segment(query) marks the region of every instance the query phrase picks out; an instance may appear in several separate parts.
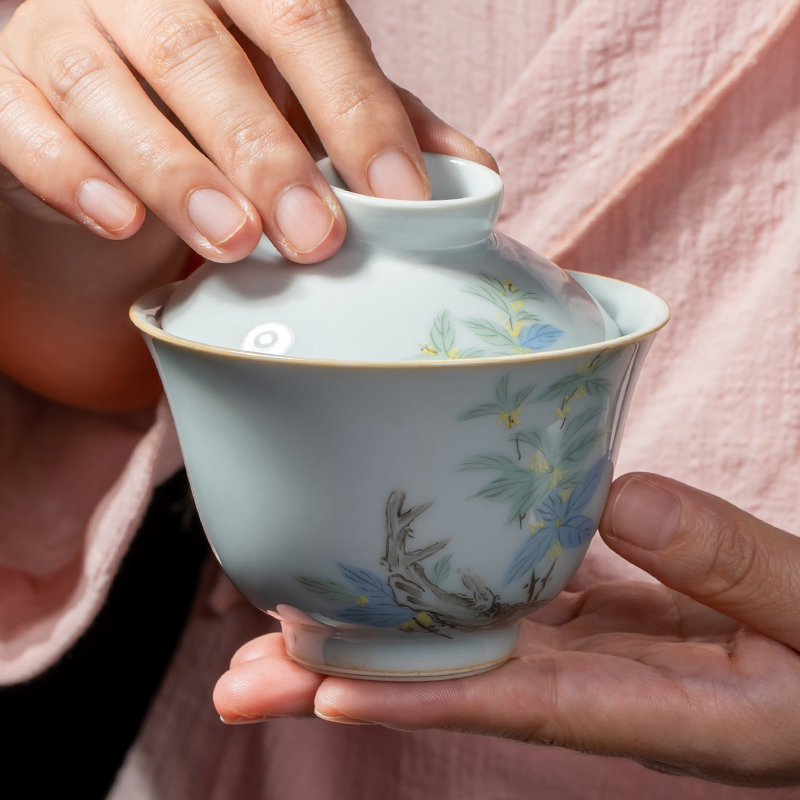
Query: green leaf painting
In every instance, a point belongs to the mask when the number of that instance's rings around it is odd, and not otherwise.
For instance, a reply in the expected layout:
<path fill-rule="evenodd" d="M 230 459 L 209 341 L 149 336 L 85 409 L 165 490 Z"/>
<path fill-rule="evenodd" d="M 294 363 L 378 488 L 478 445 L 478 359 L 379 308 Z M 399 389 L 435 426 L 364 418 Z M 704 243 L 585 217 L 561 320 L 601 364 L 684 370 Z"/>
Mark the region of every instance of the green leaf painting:
<path fill-rule="evenodd" d="M 467 286 L 464 291 L 486 299 L 508 314 L 517 309 L 526 301 L 541 301 L 540 296 L 536 293 L 517 289 L 511 281 L 499 279 L 493 276 L 484 273 L 479 276 L 479 284 Z"/>
<path fill-rule="evenodd" d="M 358 604 L 361 598 L 360 594 L 355 592 L 353 587 L 334 581 L 315 578 L 311 578 L 297 577 L 296 579 L 310 591 L 323 597 L 328 600 L 348 604 Z"/>
<path fill-rule="evenodd" d="M 535 427 L 519 431 L 515 436 L 516 443 L 524 443 L 530 445 L 541 454 L 542 458 L 536 460 L 536 469 L 545 470 L 557 463 L 559 450 L 558 445 L 548 431 L 539 427 Z"/>
<path fill-rule="evenodd" d="M 478 358 L 486 355 L 482 349 L 472 348 L 462 351 L 455 347 L 455 329 L 452 317 L 447 310 L 437 316 L 430 331 L 428 341 L 420 347 L 421 352 L 420 357 L 424 358 L 447 359 L 452 360 Z"/>
<path fill-rule="evenodd" d="M 440 586 L 446 580 L 450 573 L 452 555 L 447 555 L 438 560 L 434 565 L 432 569 L 430 579 L 435 585 Z"/>
<path fill-rule="evenodd" d="M 431 335 L 432 341 L 439 351 L 443 353 L 448 353 L 454 348 L 455 340 L 455 336 L 453 326 L 448 312 L 443 312 L 436 320 Z"/>
<path fill-rule="evenodd" d="M 551 348 L 564 336 L 564 331 L 551 324 L 541 323 L 540 317 L 531 306 L 543 302 L 537 293 L 518 289 L 512 282 L 487 274 L 481 274 L 476 283 L 466 286 L 463 291 L 486 301 L 492 305 L 495 319 L 483 317 L 471 317 L 455 322 L 448 311 L 444 311 L 436 317 L 429 333 L 427 342 L 420 346 L 418 357 L 432 359 L 463 359 L 532 353 Z M 487 347 L 462 349 L 457 346 L 457 325 L 478 336 Z"/>
<path fill-rule="evenodd" d="M 456 413 L 460 423 L 483 428 L 481 436 L 495 443 L 493 449 L 469 456 L 457 467 L 464 477 L 468 502 L 488 502 L 498 506 L 509 546 L 509 559 L 499 586 L 489 587 L 473 569 L 453 569 L 454 546 L 449 539 L 426 540 L 425 531 L 417 532 L 415 521 L 431 506 L 433 500 L 405 509 L 405 493 L 397 490 L 390 493 L 384 517 L 386 543 L 378 564 L 367 567 L 338 563 L 338 579 L 299 576 L 295 579 L 307 591 L 329 603 L 324 613 L 345 623 L 397 629 L 407 634 L 448 636 L 447 629 L 466 631 L 505 625 L 546 601 L 556 565 L 564 553 L 585 545 L 596 529 L 597 520 L 585 514 L 607 475 L 611 446 L 609 423 L 610 404 L 600 396 L 611 391 L 612 381 L 605 373 L 621 352 L 604 350 L 542 388 L 533 383 L 513 382 L 509 372 L 495 382 L 493 395 Z M 446 311 L 434 321 L 428 344 L 432 353 L 452 358 L 466 357 L 456 350 L 457 327 Z M 502 308 L 531 299 L 506 282 L 486 277 L 473 293 Z"/>
<path fill-rule="evenodd" d="M 550 493 L 556 491 L 566 496 L 584 477 L 583 463 L 601 446 L 609 431 L 602 419 L 604 406 L 596 401 L 588 392 L 573 395 L 569 400 L 575 404 L 575 412 L 557 392 L 549 401 L 543 398 L 553 395 L 553 387 L 563 385 L 565 379 L 559 379 L 536 397 L 534 384 L 515 389 L 510 386 L 510 374 L 505 374 L 495 386 L 495 399 L 467 409 L 458 416 L 463 422 L 487 416 L 497 416 L 497 421 L 510 429 L 520 426 L 507 441 L 515 450 L 510 455 L 499 451 L 478 454 L 467 459 L 461 465 L 461 471 L 485 471 L 494 473 L 493 477 L 478 489 L 473 496 L 506 505 L 506 524 L 517 522 L 520 528 L 535 507 Z M 549 404 L 555 413 L 556 420 L 552 424 L 522 427 L 523 407 L 531 405 L 545 410 Z M 610 362 L 601 358 L 602 354 L 567 377 L 571 379 L 579 375 L 584 381 L 587 374 L 600 381 L 597 372 Z M 539 520 L 533 516 L 530 522 L 532 533 L 536 530 Z M 561 401 L 553 405 L 553 398 Z M 541 410 L 536 417 L 542 418 Z"/>
<path fill-rule="evenodd" d="M 514 347 L 518 347 L 518 342 L 514 335 L 510 331 L 494 322 L 484 319 L 469 318 L 461 321 L 465 327 L 481 336 L 488 344 L 503 348 Z"/>
<path fill-rule="evenodd" d="M 537 516 L 542 522 L 534 534 L 525 541 L 511 560 L 504 579 L 506 585 L 528 574 L 548 555 L 554 560 L 566 549 L 573 549 L 585 543 L 595 531 L 596 521 L 582 514 L 599 487 L 609 458 L 604 454 L 584 475 L 572 493 L 566 498 L 557 491 L 552 491 L 536 509 Z"/>
<path fill-rule="evenodd" d="M 513 392 L 509 391 L 509 375 L 505 375 L 498 382 L 495 388 L 495 401 L 478 405 L 459 414 L 459 420 L 466 420 L 478 417 L 496 415 L 498 419 L 498 424 L 504 424 L 510 429 L 519 424 L 522 411 L 522 406 L 528 399 L 535 389 L 535 385 L 529 385 Z"/>
<path fill-rule="evenodd" d="M 557 380 L 541 393 L 537 401 L 547 401 L 558 399 L 568 402 L 574 397 L 578 399 L 588 396 L 598 396 L 607 395 L 611 386 L 611 381 L 601 375 L 607 368 L 619 358 L 623 350 L 617 349 L 613 351 L 605 350 L 595 356 L 588 362 L 579 366 L 575 371 Z"/>

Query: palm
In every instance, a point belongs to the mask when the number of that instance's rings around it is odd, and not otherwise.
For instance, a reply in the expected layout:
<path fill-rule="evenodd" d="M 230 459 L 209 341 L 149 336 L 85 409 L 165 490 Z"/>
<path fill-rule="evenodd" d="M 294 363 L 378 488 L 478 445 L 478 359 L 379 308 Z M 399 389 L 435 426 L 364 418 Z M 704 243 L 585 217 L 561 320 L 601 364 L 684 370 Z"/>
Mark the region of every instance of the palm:
<path fill-rule="evenodd" d="M 761 783 L 761 772 L 769 783 L 797 780 L 797 744 L 800 738 L 794 694 L 800 677 L 800 657 L 794 650 L 742 627 L 739 623 L 661 585 L 623 582 L 598 585 L 581 594 L 566 594 L 524 621 L 516 657 L 498 670 L 466 680 L 456 694 L 443 685 L 425 691 L 429 710 L 421 728 L 436 723 L 436 716 L 449 720 L 448 727 L 539 742 L 562 744 L 584 751 L 609 755 L 624 754 L 657 768 L 729 781 Z M 752 731 L 760 728 L 763 739 L 754 746 Z M 465 724 L 455 724 L 458 706 Z"/>
<path fill-rule="evenodd" d="M 248 698 L 257 710 L 237 713 L 298 715 L 309 714 L 315 705 L 334 706 L 340 714 L 410 730 L 436 727 L 568 746 L 585 752 L 627 756 L 659 769 L 732 782 L 770 785 L 798 780 L 800 769 L 797 754 L 800 731 L 796 687 L 800 681 L 800 656 L 788 647 L 746 629 L 727 617 L 662 586 L 642 583 L 621 582 L 598 585 L 580 594 L 565 593 L 523 622 L 517 654 L 507 664 L 489 673 L 453 681 L 392 684 L 323 677 L 309 673 L 286 658 L 281 636 L 275 634 L 248 644 L 233 661 L 248 671 Z M 226 708 L 226 698 L 218 693 L 216 700 L 221 711 Z M 242 661 L 259 658 L 258 670 Z M 752 730 L 763 732 L 754 743 Z"/>

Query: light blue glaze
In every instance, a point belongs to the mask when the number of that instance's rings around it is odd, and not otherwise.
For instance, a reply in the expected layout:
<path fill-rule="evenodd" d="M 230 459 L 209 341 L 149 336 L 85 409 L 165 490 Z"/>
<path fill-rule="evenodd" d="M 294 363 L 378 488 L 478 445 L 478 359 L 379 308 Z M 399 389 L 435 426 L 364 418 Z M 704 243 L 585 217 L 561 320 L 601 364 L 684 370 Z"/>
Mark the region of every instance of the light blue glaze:
<path fill-rule="evenodd" d="M 348 192 L 327 159 L 320 164 L 343 207 L 349 229 L 342 249 L 323 264 L 298 268 L 285 260 L 265 241 L 250 258 L 233 265 L 207 264 L 187 279 L 168 301 L 161 319 L 164 330 L 186 339 L 232 349 L 309 358 L 382 362 L 412 359 L 447 360 L 542 352 L 594 343 L 619 335 L 615 325 L 583 288 L 555 265 L 509 238 L 491 232 L 502 200 L 502 182 L 497 174 L 477 164 L 450 157 L 425 154 L 434 190 L 432 202 L 384 200 Z"/>
<path fill-rule="evenodd" d="M 552 599 L 577 570 L 602 511 L 633 386 L 654 335 L 669 317 L 665 303 L 645 290 L 598 276 L 576 275 L 617 321 L 622 336 L 612 341 L 551 353 L 468 360 L 400 361 L 393 363 L 325 362 L 243 353 L 195 344 L 164 332 L 157 323 L 158 311 L 173 290 L 169 287 L 142 299 L 131 314 L 148 339 L 162 374 L 202 521 L 223 568 L 248 598 L 263 610 L 279 609 L 290 655 L 315 670 L 375 679 L 414 680 L 470 674 L 498 665 L 512 653 L 519 619 L 532 608 Z M 516 470 L 530 483 L 531 498 L 510 490 Z M 401 547 L 402 514 L 416 510 Z M 506 476 L 513 479 L 497 493 L 489 487 Z M 388 617 L 361 613 L 380 605 Z"/>

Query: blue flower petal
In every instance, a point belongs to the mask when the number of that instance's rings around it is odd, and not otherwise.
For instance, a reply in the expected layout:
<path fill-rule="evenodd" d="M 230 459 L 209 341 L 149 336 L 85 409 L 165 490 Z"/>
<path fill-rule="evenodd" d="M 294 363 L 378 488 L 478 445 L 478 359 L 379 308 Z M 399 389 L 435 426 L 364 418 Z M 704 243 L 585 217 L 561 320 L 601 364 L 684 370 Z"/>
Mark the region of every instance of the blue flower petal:
<path fill-rule="evenodd" d="M 524 327 L 519 336 L 519 340 L 520 344 L 532 350 L 541 350 L 551 345 L 564 336 L 564 331 L 548 324 L 540 324 Z"/>
<path fill-rule="evenodd" d="M 555 489 L 548 494 L 535 510 L 536 516 L 541 519 L 550 524 L 554 523 L 556 519 L 566 517 L 569 511 L 567 503 L 561 496 L 561 489 Z"/>
<path fill-rule="evenodd" d="M 558 529 L 558 537 L 562 547 L 566 549 L 578 547 L 584 543 L 592 536 L 596 529 L 597 525 L 591 518 L 583 515 L 576 515 L 567 519 Z"/>
<path fill-rule="evenodd" d="M 586 473 L 571 494 L 567 504 L 565 516 L 570 516 L 581 514 L 592 499 L 601 481 L 605 471 L 606 466 L 610 457 L 606 454 L 599 459 Z"/>
<path fill-rule="evenodd" d="M 394 604 L 394 596 L 388 584 L 377 575 L 367 570 L 338 563 L 336 563 L 341 573 L 359 594 L 363 595 L 372 600 Z"/>
<path fill-rule="evenodd" d="M 529 574 L 533 569 L 547 554 L 555 542 L 557 537 L 554 528 L 544 528 L 535 535 L 527 539 L 517 551 L 507 569 L 503 584 L 505 586 L 525 575 Z"/>
<path fill-rule="evenodd" d="M 412 619 L 415 612 L 398 604 L 389 585 L 376 574 L 368 570 L 337 563 L 339 570 L 357 593 L 367 599 L 365 603 L 340 609 L 335 612 L 336 617 L 346 622 L 368 625 L 376 627 L 396 627 Z"/>
<path fill-rule="evenodd" d="M 343 608 L 336 611 L 335 616 L 345 622 L 376 627 L 391 628 L 397 627 L 413 619 L 415 612 L 397 605 L 379 604 L 374 605 L 367 603 L 366 605 Z"/>

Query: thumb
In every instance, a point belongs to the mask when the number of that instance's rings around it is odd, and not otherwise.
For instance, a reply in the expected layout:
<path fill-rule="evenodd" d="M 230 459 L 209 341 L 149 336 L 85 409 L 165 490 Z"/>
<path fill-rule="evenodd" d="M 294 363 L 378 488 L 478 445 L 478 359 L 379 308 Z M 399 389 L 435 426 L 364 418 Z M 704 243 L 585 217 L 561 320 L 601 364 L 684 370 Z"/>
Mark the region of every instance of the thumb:
<path fill-rule="evenodd" d="M 614 483 L 599 528 L 601 535 L 610 548 L 666 585 L 763 633 L 796 649 L 800 648 L 800 539 L 760 520 L 719 498 L 668 478 L 646 473 L 633 473 L 622 477 Z"/>

